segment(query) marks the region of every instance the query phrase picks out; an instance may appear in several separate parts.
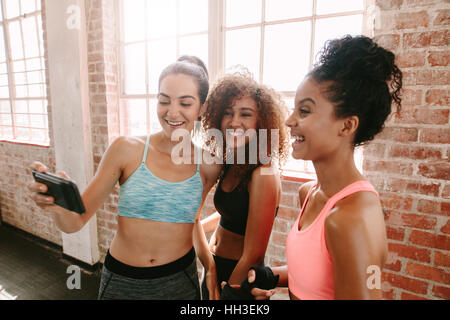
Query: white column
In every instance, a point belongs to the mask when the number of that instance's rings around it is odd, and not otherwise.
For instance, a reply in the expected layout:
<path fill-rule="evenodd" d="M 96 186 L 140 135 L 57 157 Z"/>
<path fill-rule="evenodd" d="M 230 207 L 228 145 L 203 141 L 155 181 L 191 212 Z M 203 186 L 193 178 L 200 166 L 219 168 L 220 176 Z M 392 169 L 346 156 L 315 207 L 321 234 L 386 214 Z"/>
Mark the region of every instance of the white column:
<path fill-rule="evenodd" d="M 77 184 L 81 192 L 85 189 L 93 174 L 93 162 L 91 140 L 88 75 L 87 52 L 87 35 L 86 30 L 84 0 L 46 0 L 45 8 L 46 15 L 50 99 L 52 110 L 53 134 L 56 162 L 56 169 L 65 171 Z M 95 264 L 99 259 L 96 216 L 80 231 L 74 234 L 62 234 L 63 244 L 63 253 L 91 265 Z"/>

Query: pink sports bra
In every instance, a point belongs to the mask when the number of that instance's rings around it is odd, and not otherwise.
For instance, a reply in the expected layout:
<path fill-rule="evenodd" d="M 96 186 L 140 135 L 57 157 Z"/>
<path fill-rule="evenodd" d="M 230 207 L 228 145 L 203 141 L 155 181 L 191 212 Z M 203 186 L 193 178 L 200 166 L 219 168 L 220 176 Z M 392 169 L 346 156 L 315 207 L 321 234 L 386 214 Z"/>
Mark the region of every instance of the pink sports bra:
<path fill-rule="evenodd" d="M 330 300 L 334 299 L 334 283 L 331 260 L 326 246 L 324 222 L 328 214 L 338 201 L 354 193 L 362 191 L 374 192 L 378 197 L 379 195 L 370 182 L 361 180 L 348 185 L 329 199 L 312 224 L 298 231 L 298 224 L 306 206 L 309 197 L 317 184 L 317 182 L 311 187 L 302 205 L 300 213 L 287 237 L 286 248 L 286 255 L 288 271 L 288 286 L 290 291 L 298 298 L 304 300 Z"/>

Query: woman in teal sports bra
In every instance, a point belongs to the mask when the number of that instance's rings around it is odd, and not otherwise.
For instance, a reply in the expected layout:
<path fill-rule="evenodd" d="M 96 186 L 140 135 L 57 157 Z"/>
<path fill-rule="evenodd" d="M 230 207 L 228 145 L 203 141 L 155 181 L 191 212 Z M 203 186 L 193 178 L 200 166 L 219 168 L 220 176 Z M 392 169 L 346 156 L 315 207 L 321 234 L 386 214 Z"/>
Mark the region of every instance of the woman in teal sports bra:
<path fill-rule="evenodd" d="M 206 195 L 217 180 L 221 165 L 196 164 L 194 158 L 200 159 L 202 152 L 190 142 L 191 160 L 188 164 L 175 164 L 171 155 L 174 148 L 179 142 L 171 139 L 173 133 L 177 128 L 192 132 L 208 93 L 209 88 L 207 71 L 202 61 L 195 57 L 183 57 L 164 69 L 159 80 L 157 114 L 162 128 L 161 132 L 145 137 L 119 137 L 109 147 L 103 156 L 95 176 L 81 196 L 87 212 L 81 216 L 53 204 L 53 199 L 38 193 L 45 192 L 46 186 L 32 181 L 28 186 L 37 205 L 54 213 L 54 220 L 59 229 L 67 234 L 79 231 L 102 205 L 118 181 L 120 185 L 118 227 L 104 262 L 98 299 L 200 299 L 194 243 L 202 263 L 207 270 L 208 287 L 212 298 L 218 298 L 214 263 L 208 251 L 203 231 L 197 218 Z M 42 163 L 34 162 L 31 168 L 43 172 L 48 170 Z M 69 178 L 60 171 L 59 176 Z"/>

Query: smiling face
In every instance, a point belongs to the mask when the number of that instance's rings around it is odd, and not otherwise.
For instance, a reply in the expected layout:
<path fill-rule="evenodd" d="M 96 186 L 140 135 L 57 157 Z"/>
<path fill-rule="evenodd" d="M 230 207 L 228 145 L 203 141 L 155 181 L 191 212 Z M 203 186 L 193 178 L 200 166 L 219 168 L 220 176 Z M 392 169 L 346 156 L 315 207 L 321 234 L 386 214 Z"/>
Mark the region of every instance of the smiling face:
<path fill-rule="evenodd" d="M 334 105 L 324 96 L 323 91 L 325 84 L 319 84 L 314 80 L 310 78 L 306 78 L 300 85 L 296 92 L 295 101 L 295 108 L 293 112 L 286 121 L 286 125 L 290 128 L 292 141 L 292 155 L 294 159 L 313 160 L 319 160 L 331 152 L 338 149 L 343 142 L 340 134 L 344 119 L 337 119 L 334 113 Z"/>
<path fill-rule="evenodd" d="M 193 130 L 195 121 L 198 119 L 201 106 L 198 94 L 198 89 L 196 83 L 190 76 L 182 74 L 168 74 L 161 82 L 158 95 L 157 113 L 163 132 L 169 139 L 175 129 L 181 128 L 190 132 Z"/>
<path fill-rule="evenodd" d="M 258 110 L 255 101 L 247 96 L 234 100 L 233 105 L 226 108 L 221 121 L 221 130 L 223 135 L 224 135 L 227 146 L 232 146 L 235 148 L 243 147 L 253 137 L 256 132 L 252 132 L 250 131 L 245 134 L 247 130 L 252 129 L 256 130 L 258 125 Z"/>

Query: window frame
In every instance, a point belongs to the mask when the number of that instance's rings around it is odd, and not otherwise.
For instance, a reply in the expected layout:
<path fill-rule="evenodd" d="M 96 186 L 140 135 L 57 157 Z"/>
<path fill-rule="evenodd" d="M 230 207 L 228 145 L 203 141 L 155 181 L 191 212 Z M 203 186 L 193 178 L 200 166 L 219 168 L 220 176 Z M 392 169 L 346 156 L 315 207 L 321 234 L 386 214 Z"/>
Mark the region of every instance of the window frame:
<path fill-rule="evenodd" d="M 312 12 L 310 16 L 270 21 L 265 21 L 265 16 L 266 0 L 262 0 L 261 7 L 262 13 L 261 22 L 243 25 L 226 27 L 226 0 L 208 0 L 208 70 L 210 77 L 210 83 L 214 83 L 225 71 L 226 32 L 235 30 L 258 27 L 261 28 L 260 36 L 261 38 L 259 52 L 260 59 L 259 66 L 259 79 L 255 79 L 260 83 L 263 83 L 264 71 L 264 48 L 265 30 L 267 26 L 279 25 L 287 23 L 311 21 L 311 41 L 309 51 L 309 59 L 308 72 L 312 69 L 314 60 L 315 28 L 317 20 L 331 18 L 347 16 L 362 15 L 362 27 L 361 34 L 367 34 L 367 9 L 373 0 L 363 0 L 363 9 L 350 11 L 324 14 L 317 14 L 317 0 L 312 0 Z M 124 76 L 123 72 L 124 64 L 122 59 L 124 46 L 122 6 L 124 0 L 120 0 L 119 5 L 119 21 L 118 25 L 119 39 L 119 77 L 120 81 L 119 96 L 120 104 L 123 100 L 136 98 L 145 99 L 146 103 L 146 120 L 147 132 L 150 132 L 151 121 L 150 116 L 150 105 L 149 101 L 156 98 L 156 94 L 152 94 L 148 93 L 148 83 L 146 83 L 146 90 L 147 94 L 129 95 L 124 94 Z M 307 181 L 315 179 L 315 173 L 309 170 L 310 164 L 308 165 L 306 161 L 298 161 L 298 166 L 301 169 L 281 168 L 282 176 L 285 180 L 296 181 Z M 295 99 L 295 91 L 276 91 L 281 95 L 283 99 Z M 294 107 L 288 106 L 291 113 Z M 149 78 L 146 73 L 146 81 Z M 122 133 L 122 123 L 121 125 L 121 135 Z M 147 38 L 144 42 L 148 42 Z M 147 61 L 147 53 L 145 58 Z"/>
<path fill-rule="evenodd" d="M 39 22 L 37 17 L 41 17 L 42 24 L 42 7 L 39 0 L 34 3 L 39 5 L 39 9 L 29 13 L 22 14 L 16 17 L 10 18 L 6 18 L 6 1 L 0 1 L 1 9 L 1 18 L 0 25 L 3 29 L 3 38 L 5 49 L 6 64 L 8 80 L 9 98 L 1 98 L 0 101 L 9 101 L 10 107 L 11 126 L 6 126 L 0 125 L 2 127 L 11 127 L 12 131 L 12 138 L 8 138 L 0 135 L 0 141 L 20 144 L 46 147 L 50 146 L 48 110 L 44 113 L 31 113 L 28 107 L 26 112 L 16 112 L 16 101 L 25 101 L 28 105 L 29 101 L 40 101 L 48 106 L 47 83 L 45 61 L 45 53 L 40 49 L 44 47 L 44 39 L 40 37 L 39 30 L 43 30 L 43 25 L 39 26 Z M 37 70 L 26 70 L 17 73 L 24 73 L 25 82 L 24 87 L 35 84 L 42 85 L 44 89 L 42 97 L 17 97 L 14 63 L 22 60 L 25 66 L 27 61 L 33 59 L 41 59 L 41 69 Z M 21 20 L 31 17 L 34 18 L 36 26 L 36 35 L 39 56 L 26 57 L 25 50 L 24 34 Z M 12 55 L 9 28 L 10 24 L 18 21 L 22 37 L 22 44 L 23 58 L 17 59 L 13 59 Z M 44 131 L 45 140 L 41 141 L 36 141 L 29 139 L 18 139 L 16 133 L 18 128 L 28 129 L 29 133 L 29 137 L 31 137 L 31 130 L 35 129 Z M 35 127 L 31 126 L 30 115 L 35 115 L 42 116 L 44 121 L 45 127 Z M 28 72 L 40 72 L 43 76 L 43 82 L 33 83 L 28 82 Z M 29 126 L 20 126 L 16 124 L 15 115 L 27 115 Z M 21 2 L 18 2 L 19 9 L 21 10 Z"/>

